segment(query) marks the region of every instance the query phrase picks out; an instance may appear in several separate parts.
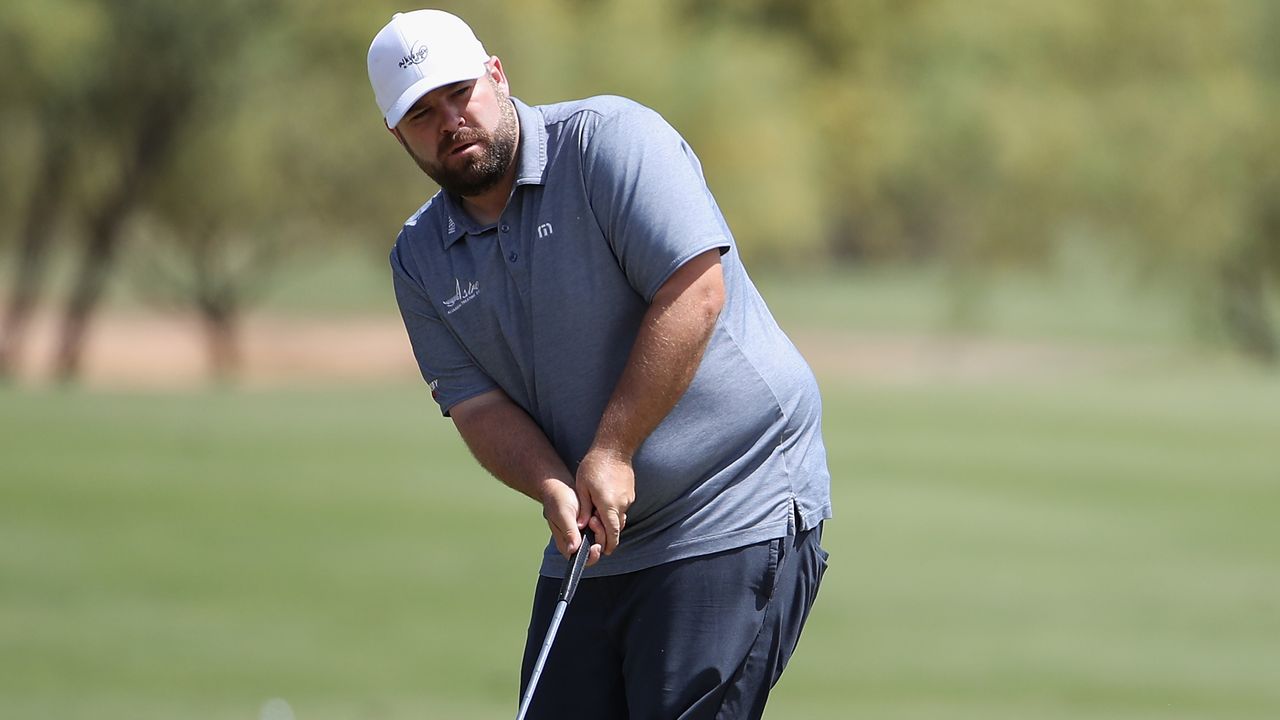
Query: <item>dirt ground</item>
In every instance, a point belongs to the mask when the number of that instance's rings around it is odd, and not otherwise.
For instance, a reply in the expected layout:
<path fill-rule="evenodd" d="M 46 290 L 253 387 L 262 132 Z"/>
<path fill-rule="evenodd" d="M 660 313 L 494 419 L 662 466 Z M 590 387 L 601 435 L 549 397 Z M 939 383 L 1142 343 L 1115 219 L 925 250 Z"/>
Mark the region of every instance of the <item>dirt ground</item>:
<path fill-rule="evenodd" d="M 985 338 L 797 332 L 792 337 L 820 377 L 892 383 L 1010 379 L 1043 379 L 1102 370 L 1134 361 L 1132 356 L 1115 350 Z M 249 388 L 324 384 L 402 382 L 419 377 L 402 324 L 397 317 L 373 318 L 305 319 L 258 315 L 248 318 L 240 332 L 241 367 L 236 382 Z M 89 387 L 108 389 L 193 389 L 211 381 L 204 336 L 191 316 L 119 313 L 101 316 L 92 327 L 87 346 L 82 382 Z M 18 380 L 25 385 L 47 384 L 57 329 L 51 316 L 38 316 L 33 324 L 18 369 Z"/>

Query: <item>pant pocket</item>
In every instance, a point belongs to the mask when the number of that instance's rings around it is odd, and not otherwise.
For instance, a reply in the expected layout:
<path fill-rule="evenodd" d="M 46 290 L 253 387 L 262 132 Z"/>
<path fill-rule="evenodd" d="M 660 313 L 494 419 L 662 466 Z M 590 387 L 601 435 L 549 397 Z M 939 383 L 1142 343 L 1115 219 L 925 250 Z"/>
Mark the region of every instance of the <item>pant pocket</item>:
<path fill-rule="evenodd" d="M 777 590 L 783 559 L 784 545 L 786 538 L 777 538 L 768 542 L 768 550 L 765 569 L 761 584 L 761 592 L 763 601 L 767 603 L 772 600 Z"/>

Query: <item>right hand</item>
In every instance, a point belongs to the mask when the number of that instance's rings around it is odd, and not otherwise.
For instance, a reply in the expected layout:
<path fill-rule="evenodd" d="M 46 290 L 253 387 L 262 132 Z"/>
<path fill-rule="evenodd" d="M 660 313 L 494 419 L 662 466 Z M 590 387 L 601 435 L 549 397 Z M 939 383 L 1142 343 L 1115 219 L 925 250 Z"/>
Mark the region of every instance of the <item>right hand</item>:
<path fill-rule="evenodd" d="M 577 521 L 579 506 L 578 496 L 574 488 L 558 480 L 549 480 L 543 485 L 541 493 L 544 517 L 547 522 L 558 551 L 568 559 L 576 552 L 582 540 L 582 529 L 585 525 L 579 526 Z M 602 546 L 598 542 L 590 547 L 587 566 L 591 566 L 598 562 L 602 552 Z"/>
<path fill-rule="evenodd" d="M 593 447 L 585 456 L 579 466 L 575 480 L 575 488 L 579 502 L 577 522 L 584 528 L 590 523 L 595 536 L 603 541 L 603 552 L 610 556 L 620 543 L 620 535 L 627 523 L 627 512 L 635 498 L 635 477 L 630 458 L 611 452 Z"/>

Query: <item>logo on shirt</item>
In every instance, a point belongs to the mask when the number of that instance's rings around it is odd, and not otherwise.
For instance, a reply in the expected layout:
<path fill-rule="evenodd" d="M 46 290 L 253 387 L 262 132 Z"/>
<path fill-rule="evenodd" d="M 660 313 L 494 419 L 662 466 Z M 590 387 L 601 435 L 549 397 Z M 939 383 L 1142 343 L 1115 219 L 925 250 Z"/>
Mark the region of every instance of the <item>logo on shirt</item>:
<path fill-rule="evenodd" d="M 447 234 L 451 235 L 456 232 L 456 225 L 453 218 L 450 214 L 447 218 Z"/>
<path fill-rule="evenodd" d="M 545 238 L 553 233 L 553 226 L 549 223 L 543 223 L 537 226 L 536 230 L 538 238 Z"/>
<path fill-rule="evenodd" d="M 460 280 L 455 279 L 455 294 L 451 297 L 442 301 L 442 303 L 446 308 L 446 314 L 451 314 L 473 299 L 478 295 L 480 287 L 478 281 L 471 281 L 466 288 L 461 287 Z"/>

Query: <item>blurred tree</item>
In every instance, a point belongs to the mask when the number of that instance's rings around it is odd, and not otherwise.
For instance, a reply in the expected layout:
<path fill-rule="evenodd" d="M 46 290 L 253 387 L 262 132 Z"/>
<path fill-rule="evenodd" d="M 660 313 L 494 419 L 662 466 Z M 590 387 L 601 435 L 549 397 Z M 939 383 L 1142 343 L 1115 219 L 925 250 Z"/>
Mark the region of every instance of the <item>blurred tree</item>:
<path fill-rule="evenodd" d="M 97 165 L 106 175 L 86 190 L 84 242 L 70 297 L 65 309 L 55 367 L 57 378 L 72 380 L 79 372 L 85 332 L 115 261 L 125 223 L 153 190 L 158 175 L 175 154 L 180 152 L 202 95 L 209 90 L 211 75 L 232 56 L 257 15 L 271 4 L 234 0 L 205 4 L 171 3 L 160 0 L 113 0 L 100 6 L 105 22 L 95 62 L 86 70 L 94 79 L 83 99 L 92 112 L 93 122 L 77 128 L 75 138 L 93 141 L 106 152 Z"/>
<path fill-rule="evenodd" d="M 161 189 L 171 196 L 202 197 L 223 178 L 215 174 L 188 173 L 179 187 L 157 183 L 184 152 L 196 121 L 217 116 L 217 106 L 204 100 L 218 87 L 218 74 L 235 56 L 243 40 L 269 15 L 274 4 L 239 0 L 204 5 L 146 0 L 81 1 L 62 0 L 56 3 L 17 2 L 6 7 L 5 27 L 14 42 L 5 46 L 12 60 L 4 81 L 23 101 L 42 132 L 40 153 L 21 232 L 19 255 L 0 348 L 0 372 L 11 371 L 40 281 L 56 215 L 73 209 L 79 220 L 80 254 L 63 316 L 54 374 L 67 381 L 79 372 L 85 334 L 116 260 L 127 222 Z"/>
<path fill-rule="evenodd" d="M 25 191 L 26 205 L 21 209 L 12 282 L 0 326 L 0 381 L 11 376 L 21 355 L 30 318 L 44 280 L 56 225 L 67 208 L 73 165 L 72 138 L 88 117 L 81 101 L 88 83 L 83 67 L 96 61 L 96 37 L 100 34 L 101 18 L 90 4 L 76 0 L 14 0 L 0 8 L 0 82 L 6 113 L 25 115 L 24 121 L 31 127 L 37 149 L 32 166 L 27 168 L 28 186 L 17 185 L 19 193 Z M 18 154 L 13 142 L 31 142 L 31 137 L 4 133 L 6 159 Z"/>
<path fill-rule="evenodd" d="M 950 268 L 961 318 L 978 310 L 970 296 L 989 267 L 1050 268 L 1063 244 L 1088 236 L 1125 250 L 1137 281 L 1161 276 L 1187 289 L 1238 347 L 1264 359 L 1278 355 L 1273 311 L 1280 282 L 1280 137 L 1273 119 L 1280 108 L 1280 5 L 1263 0 L 1021 2 L 1017 0 L 523 0 L 450 0 L 442 6 L 465 16 L 505 66 L 517 97 L 537 104 L 603 93 L 625 94 L 660 111 L 692 144 L 745 254 L 753 264 L 813 266 L 832 256 L 855 262 L 938 263 Z M 11 0 L 0 8 L 0 121 L 29 131 L 1 138 L 6 174 L 26 181 L 0 208 L 18 216 L 15 273 L 0 342 L 0 373 L 12 362 L 55 229 L 74 231 L 84 248 L 65 316 L 60 368 L 74 375 L 84 331 L 124 237 L 145 237 L 152 296 L 199 307 L 212 336 L 223 335 L 290 249 L 354 244 L 382 256 L 405 219 L 435 190 L 381 127 L 362 64 L 371 35 L 400 6 L 390 1 L 294 0 L 170 3 L 159 0 Z"/>
<path fill-rule="evenodd" d="M 202 88 L 184 130 L 182 147 L 157 168 L 155 185 L 125 231 L 138 241 L 135 282 L 139 295 L 152 302 L 194 310 L 202 321 L 212 377 L 224 383 L 235 378 L 242 357 L 238 329 L 245 308 L 265 293 L 273 270 L 310 234 L 317 233 L 325 219 L 313 220 L 314 198 L 306 188 L 315 165 L 299 152 L 300 141 L 316 141 L 306 133 L 315 99 L 302 94 L 312 56 L 292 28 L 292 16 L 262 7 L 239 18 L 237 49 L 201 73 Z"/>
<path fill-rule="evenodd" d="M 1098 26 L 1086 37 L 1095 70 L 1070 77 L 1094 98 L 1109 122 L 1096 128 L 1087 183 L 1078 188 L 1113 236 L 1126 241 L 1133 256 L 1148 273 L 1168 276 L 1194 293 L 1198 304 L 1212 305 L 1222 331 L 1235 346 L 1258 359 L 1276 361 L 1277 343 L 1271 312 L 1280 265 L 1276 244 L 1280 239 L 1274 219 L 1280 169 L 1280 144 L 1274 120 L 1278 110 L 1274 56 L 1277 10 L 1274 4 L 1249 0 L 1209 0 L 1193 3 L 1139 2 L 1098 6 Z"/>
<path fill-rule="evenodd" d="M 1248 150 L 1242 154 L 1243 227 L 1235 250 L 1226 260 L 1222 282 L 1225 291 L 1224 320 L 1228 331 L 1247 352 L 1272 363 L 1280 362 L 1280 343 L 1273 313 L 1280 301 L 1280 126 L 1275 122 L 1280 113 L 1280 4 L 1264 2 L 1255 5 L 1254 13 L 1239 15 L 1237 32 L 1244 36 L 1240 44 L 1251 95 L 1251 118 L 1242 138 Z"/>
<path fill-rule="evenodd" d="M 11 376 L 21 355 L 29 319 L 36 303 L 45 273 L 55 223 L 62 208 L 65 190 L 71 167 L 71 147 L 46 136 L 41 143 L 34 177 L 20 227 L 16 261 L 13 266 L 13 280 L 0 328 L 0 381 Z"/>
<path fill-rule="evenodd" d="M 1280 143 L 1276 136 L 1280 6 L 1265 0 L 1021 2 L 1010 0 L 918 0 L 914 2 L 814 0 L 686 1 L 685 15 L 705 29 L 736 25 L 791 37 L 806 52 L 815 101 L 803 106 L 823 149 L 823 197 L 829 250 L 857 261 L 941 262 L 952 272 L 961 316 L 974 304 L 963 296 L 981 284 L 971 276 L 1002 265 L 1048 266 L 1074 229 L 1127 245 L 1139 272 L 1163 274 L 1187 289 L 1205 288 L 1218 306 L 1219 323 L 1236 346 L 1262 359 L 1278 356 L 1271 312 L 1277 296 L 1276 203 Z"/>

